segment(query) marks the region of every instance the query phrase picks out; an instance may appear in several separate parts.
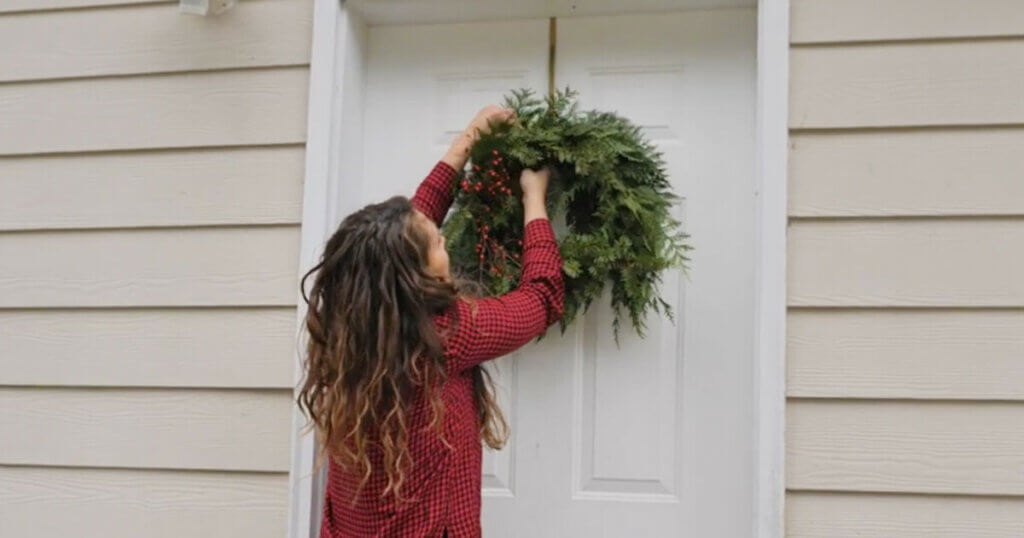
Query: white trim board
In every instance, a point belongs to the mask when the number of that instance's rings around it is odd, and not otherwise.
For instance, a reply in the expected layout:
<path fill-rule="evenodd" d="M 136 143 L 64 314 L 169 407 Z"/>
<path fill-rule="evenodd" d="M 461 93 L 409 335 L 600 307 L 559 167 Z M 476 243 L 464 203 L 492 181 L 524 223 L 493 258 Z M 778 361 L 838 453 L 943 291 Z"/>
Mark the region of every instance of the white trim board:
<path fill-rule="evenodd" d="M 344 53 L 338 50 L 344 42 L 345 19 L 339 0 L 316 0 L 314 6 L 314 19 L 307 120 L 307 135 L 299 269 L 300 277 L 314 265 L 321 252 L 321 248 L 330 231 L 331 215 L 336 214 L 335 197 L 330 196 L 331 169 L 334 164 L 334 125 L 338 125 L 340 97 L 335 90 L 337 58 Z M 312 503 L 320 486 L 319 477 L 313 475 L 315 448 L 313 434 L 301 432 L 306 419 L 296 404 L 293 409 L 288 528 L 288 538 L 315 538 L 318 532 L 319 508 Z M 296 397 L 303 370 L 302 346 L 297 348 L 295 373 Z M 300 297 L 298 304 L 298 334 L 302 333 L 306 306 Z"/>
<path fill-rule="evenodd" d="M 789 36 L 790 0 L 759 0 L 758 7 L 756 136 L 755 151 L 756 178 L 755 223 L 757 233 L 755 266 L 756 292 L 754 331 L 755 338 L 754 419 L 756 428 L 754 461 L 756 481 L 752 535 L 756 538 L 780 538 L 784 536 L 785 464 L 785 357 L 786 335 L 786 254 L 788 146 Z"/>
<path fill-rule="evenodd" d="M 787 140 L 789 0 L 759 0 L 758 7 L 756 153 L 756 223 L 758 236 L 755 268 L 757 301 L 751 328 L 756 339 L 755 356 L 755 445 L 752 450 L 758 483 L 753 495 L 754 516 L 751 522 L 751 537 L 779 538 L 783 536 L 784 470 L 784 406 L 785 300 Z M 300 266 L 301 274 L 314 264 L 320 248 L 341 216 L 361 206 L 360 192 L 342 191 L 340 185 L 359 185 L 349 179 L 361 169 L 362 97 L 365 24 L 360 15 L 345 8 L 339 0 L 315 0 Z M 300 434 L 303 418 L 296 407 L 293 434 L 288 538 L 317 538 L 321 508 L 312 504 L 322 486 L 323 474 L 312 476 L 314 449 L 312 434 Z M 301 360 L 296 360 L 296 383 L 301 375 Z M 301 300 L 298 313 L 300 324 L 305 311 Z"/>

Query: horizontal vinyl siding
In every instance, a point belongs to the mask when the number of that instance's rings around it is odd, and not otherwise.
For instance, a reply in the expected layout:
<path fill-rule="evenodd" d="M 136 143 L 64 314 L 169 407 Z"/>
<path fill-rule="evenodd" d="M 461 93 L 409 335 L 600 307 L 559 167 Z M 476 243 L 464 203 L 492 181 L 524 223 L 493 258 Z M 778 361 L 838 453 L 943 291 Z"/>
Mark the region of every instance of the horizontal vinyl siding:
<path fill-rule="evenodd" d="M 285 535 L 288 500 L 288 479 L 286 474 L 119 469 L 64 468 L 0 466 L 0 529 L 6 537 L 35 537 L 100 536 L 106 538 L 154 538 L 213 537 L 280 538 Z"/>
<path fill-rule="evenodd" d="M 288 388 L 292 387 L 295 364 L 287 359 L 295 355 L 295 310 L 293 306 L 243 308 L 138 308 L 0 309 L 0 340 L 5 344 L 0 350 L 0 385 L 175 387 L 235 387 Z"/>
<path fill-rule="evenodd" d="M 788 536 L 827 538 L 1010 538 L 1024 535 L 1024 500 L 1016 498 L 964 496 L 865 494 L 811 492 L 791 493 L 787 499 L 786 527 Z"/>
<path fill-rule="evenodd" d="M 177 4 L 117 6 L 108 9 L 41 12 L 0 18 L 0 32 L 11 45 L 0 50 L 0 81 L 9 81 L 234 68 L 308 64 L 310 53 L 309 27 L 311 23 L 313 2 L 302 0 L 244 0 L 244 9 L 232 9 L 220 15 L 207 17 L 180 14 Z"/>
<path fill-rule="evenodd" d="M 814 399 L 791 401 L 788 407 L 788 479 L 790 489 L 807 490 L 998 495 L 1024 495 L 1024 405 L 1018 402 L 863 400 Z"/>
<path fill-rule="evenodd" d="M 298 226 L 287 226 L 80 230 L 6 233 L 0 237 L 0 307 L 80 307 L 285 305 L 294 304 L 297 293 Z"/>
<path fill-rule="evenodd" d="M 225 390 L 146 388 L 0 387 L 0 430 L 17 434 L 0 436 L 0 451 L 4 464 L 109 467 L 242 470 L 287 472 L 291 415 L 291 390 Z"/>
<path fill-rule="evenodd" d="M 1018 0 L 791 0 L 791 40 L 793 44 L 851 42 L 893 40 L 1015 36 L 1024 35 L 1024 16 Z"/>
<path fill-rule="evenodd" d="M 85 8 L 122 5 L 167 4 L 172 5 L 176 2 L 165 0 L 5 0 L 0 5 L 0 13 L 13 13 L 37 11 L 55 11 L 64 9 Z"/>
<path fill-rule="evenodd" d="M 1005 128 L 979 128 L 851 131 L 843 130 L 796 132 L 791 135 L 790 168 L 789 213 L 795 217 L 864 216 L 991 216 L 1024 214 L 1024 182 L 1020 179 L 1024 166 L 1024 127 Z"/>
<path fill-rule="evenodd" d="M 296 358 L 295 315 L 312 3 L 301 0 L 248 0 L 219 17 L 181 16 L 175 2 L 80 0 L 14 1 L 0 4 L 0 409 L 0 534 L 16 536 L 225 536 L 278 537 L 286 533 L 289 458 Z"/>
<path fill-rule="evenodd" d="M 304 146 L 297 144 L 287 146 L 168 150 L 98 153 L 82 153 L 0 158 L 0 190 L 5 194 L 0 200 L 0 230 L 26 230 L 218 225 L 273 224 L 300 224 Z"/>
<path fill-rule="evenodd" d="M 1024 282 L 1024 195 L 1019 171 L 1024 167 L 1024 109 L 1019 95 L 1024 81 L 1024 4 L 1007 0 L 862 2 L 854 0 L 794 0 L 792 17 L 788 265 L 787 418 L 787 536 L 798 538 L 1014 537 L 1024 535 L 1024 436 Z"/>
<path fill-rule="evenodd" d="M 308 67 L 287 67 L 234 71 L 165 74 L 149 76 L 66 80 L 50 82 L 13 83 L 0 85 L 0 156 L 6 155 L 187 147 L 292 144 L 304 142 L 308 79 Z"/>
<path fill-rule="evenodd" d="M 790 396 L 805 397 L 944 399 L 973 400 L 1024 400 L 1024 309 L 979 309 L 973 308 L 851 309 L 811 308 L 793 310 L 788 317 L 787 389 Z"/>
<path fill-rule="evenodd" d="M 905 220 L 847 219 L 839 220 L 803 220 L 792 223 L 789 230 L 789 301 L 791 306 L 903 306 L 1012 307 L 1024 305 L 1024 248 L 1011 248 L 1024 244 L 1024 219 L 1014 218 L 984 219 L 924 219 Z"/>
<path fill-rule="evenodd" d="M 1020 97 L 1024 84 L 1024 38 L 1001 40 L 963 41 L 932 43 L 891 43 L 850 46 L 796 47 L 791 49 L 791 127 L 805 129 L 975 125 L 1003 125 L 1024 123 L 1024 100 Z"/>

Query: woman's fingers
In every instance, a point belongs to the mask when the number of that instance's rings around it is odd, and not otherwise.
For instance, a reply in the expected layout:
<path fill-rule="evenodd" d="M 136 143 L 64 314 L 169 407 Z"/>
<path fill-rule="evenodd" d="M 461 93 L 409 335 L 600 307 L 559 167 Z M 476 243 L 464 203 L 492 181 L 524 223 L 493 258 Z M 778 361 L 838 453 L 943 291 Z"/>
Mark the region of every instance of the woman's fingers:
<path fill-rule="evenodd" d="M 496 105 L 487 105 L 479 111 L 470 123 L 470 129 L 476 131 L 483 133 L 489 132 L 492 123 L 499 123 L 511 121 L 516 117 L 514 110 Z"/>
<path fill-rule="evenodd" d="M 521 172 L 520 181 L 520 185 L 523 191 L 524 195 L 539 194 L 542 198 L 545 193 L 550 179 L 550 169 L 546 166 L 536 170 L 530 169 L 526 169 Z"/>

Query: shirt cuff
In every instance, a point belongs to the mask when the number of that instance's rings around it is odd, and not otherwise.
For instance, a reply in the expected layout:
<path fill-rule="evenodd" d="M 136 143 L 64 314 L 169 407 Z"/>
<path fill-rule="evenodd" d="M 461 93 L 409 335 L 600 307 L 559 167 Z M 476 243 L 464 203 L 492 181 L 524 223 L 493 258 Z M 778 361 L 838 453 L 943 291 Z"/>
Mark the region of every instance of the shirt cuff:
<path fill-rule="evenodd" d="M 458 174 L 458 171 L 449 164 L 442 160 L 439 160 L 435 165 L 433 171 L 432 169 L 431 175 L 436 174 L 449 180 Z"/>
<path fill-rule="evenodd" d="M 556 243 L 555 237 L 548 218 L 535 218 L 527 223 L 524 228 L 523 240 L 524 242 L 524 247 L 531 244 L 535 244 L 547 240 Z"/>

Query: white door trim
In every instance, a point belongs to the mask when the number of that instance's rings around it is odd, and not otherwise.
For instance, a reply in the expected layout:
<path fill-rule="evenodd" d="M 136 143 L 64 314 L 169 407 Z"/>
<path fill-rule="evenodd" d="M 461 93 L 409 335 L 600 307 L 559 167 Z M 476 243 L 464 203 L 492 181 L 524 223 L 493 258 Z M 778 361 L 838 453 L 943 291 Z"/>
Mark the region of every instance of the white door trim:
<path fill-rule="evenodd" d="M 322 245 L 330 232 L 328 225 L 336 211 L 331 185 L 332 152 L 336 111 L 340 98 L 335 91 L 338 48 L 345 40 L 338 35 L 344 27 L 340 0 L 315 0 L 307 121 L 307 132 L 299 270 L 300 276 L 310 269 L 319 257 Z M 296 404 L 293 409 L 288 525 L 288 538 L 316 538 L 319 524 L 319 508 L 313 501 L 319 480 L 313 473 L 315 450 L 313 434 L 300 432 L 306 420 Z M 296 396 L 303 369 L 301 348 L 297 349 L 295 375 Z M 301 335 L 306 309 L 301 297 L 298 303 L 298 331 Z"/>
<path fill-rule="evenodd" d="M 758 0 L 756 147 L 756 292 L 757 302 L 752 327 L 755 337 L 755 410 L 756 441 L 753 453 L 757 479 L 751 535 L 756 538 L 779 538 L 783 537 L 785 369 L 787 177 L 788 135 L 788 84 L 789 0 Z M 343 210 L 356 207 L 356 200 L 344 200 L 338 195 L 346 174 L 337 166 L 346 150 L 345 140 L 361 131 L 361 109 L 343 106 L 348 93 L 360 92 L 361 80 L 353 81 L 349 65 L 360 62 L 359 33 L 364 25 L 341 7 L 341 0 L 315 0 L 310 80 L 300 261 L 300 275 L 310 268 L 320 254 L 319 250 Z M 313 435 L 299 433 L 304 420 L 296 407 L 294 411 L 290 480 L 288 538 L 316 538 L 319 525 L 319 506 L 312 505 L 320 480 L 312 474 L 314 450 Z M 298 315 L 300 326 L 306 309 L 300 300 Z M 295 381 L 301 377 L 301 359 L 297 359 Z"/>
<path fill-rule="evenodd" d="M 754 465 L 756 480 L 752 536 L 756 538 L 780 538 L 784 537 L 785 463 L 785 393 L 787 212 L 789 56 L 790 0 L 758 0 L 756 143 L 756 187 L 755 223 L 757 236 L 755 262 L 755 327 L 754 418 L 756 427 Z"/>

